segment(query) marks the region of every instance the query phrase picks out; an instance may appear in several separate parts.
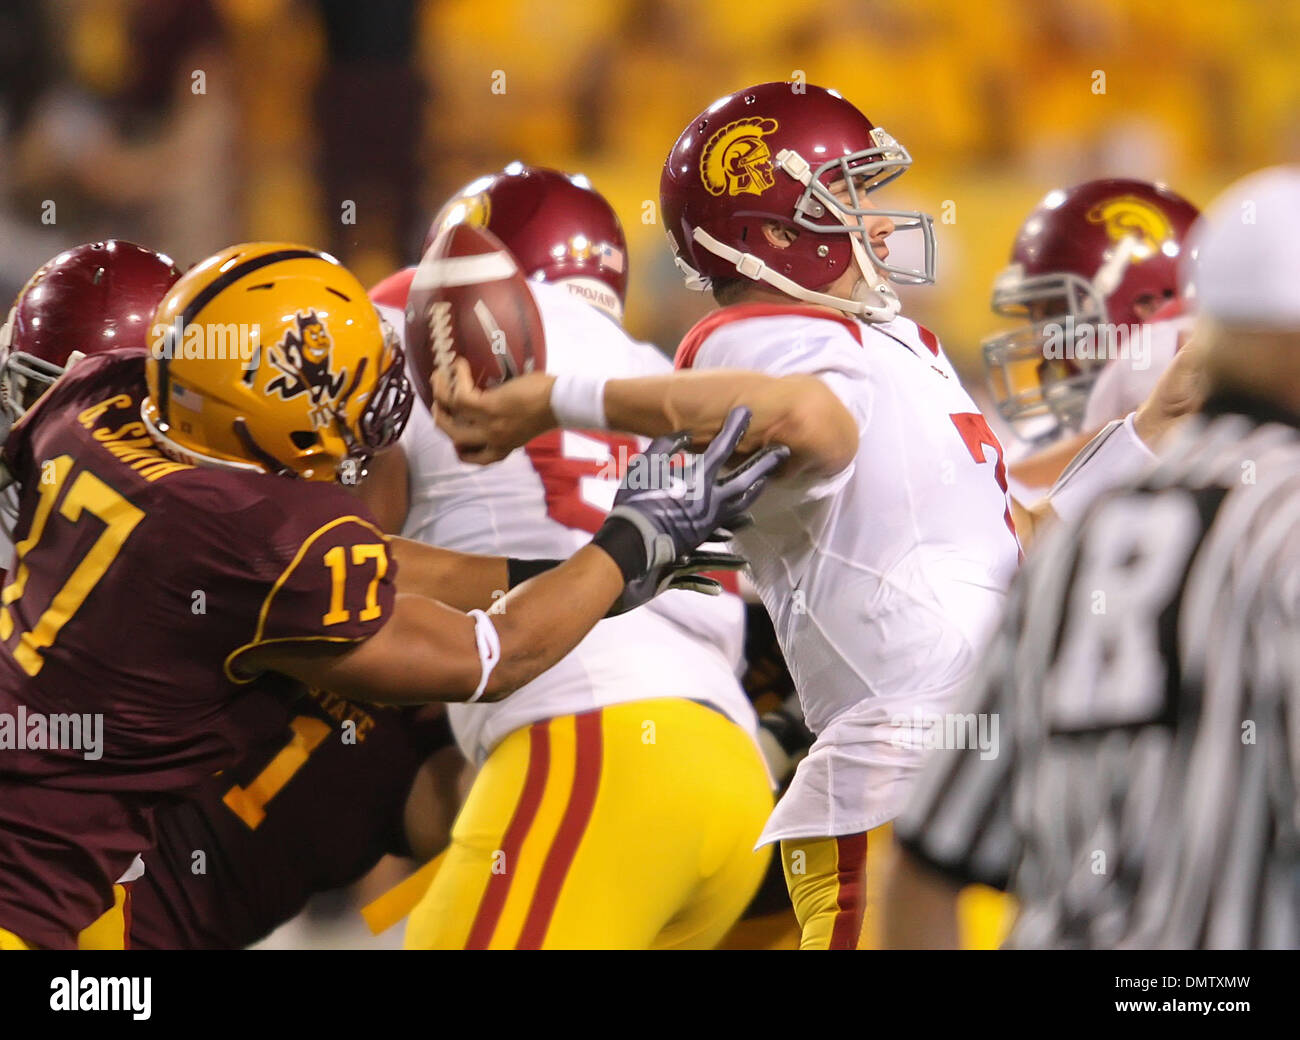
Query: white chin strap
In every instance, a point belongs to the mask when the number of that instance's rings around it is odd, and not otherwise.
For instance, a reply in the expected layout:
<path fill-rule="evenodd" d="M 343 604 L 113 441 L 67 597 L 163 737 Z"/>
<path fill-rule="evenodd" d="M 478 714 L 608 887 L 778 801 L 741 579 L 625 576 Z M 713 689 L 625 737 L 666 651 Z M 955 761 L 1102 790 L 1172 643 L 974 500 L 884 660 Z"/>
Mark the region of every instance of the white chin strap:
<path fill-rule="evenodd" d="M 861 244 L 855 240 L 851 241 L 855 262 L 862 279 L 855 287 L 852 299 L 837 296 L 808 289 L 772 269 L 757 255 L 742 252 L 719 241 L 698 226 L 693 232 L 694 241 L 713 254 L 733 264 L 739 274 L 770 285 L 787 295 L 805 302 L 831 307 L 846 314 L 858 316 L 869 322 L 887 322 L 896 317 L 901 309 L 901 302 L 891 287 L 874 270 L 874 266 L 865 258 Z M 710 288 L 710 280 L 691 270 L 679 256 L 677 265 L 688 273 L 688 287 L 703 290 Z"/>
<path fill-rule="evenodd" d="M 880 317 L 866 316 L 868 321 L 888 321 L 897 316 L 901 309 L 901 302 L 887 279 L 873 264 L 856 236 L 851 236 L 850 243 L 855 263 L 862 278 L 854 287 L 853 298 L 861 302 L 871 311 L 879 311 L 886 316 Z"/>

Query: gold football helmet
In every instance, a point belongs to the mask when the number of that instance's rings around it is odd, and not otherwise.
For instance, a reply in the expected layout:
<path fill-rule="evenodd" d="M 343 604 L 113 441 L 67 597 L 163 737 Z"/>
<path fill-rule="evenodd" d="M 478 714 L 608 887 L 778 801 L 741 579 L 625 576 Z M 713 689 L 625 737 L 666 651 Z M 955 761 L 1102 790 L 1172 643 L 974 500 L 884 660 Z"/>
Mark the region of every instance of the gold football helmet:
<path fill-rule="evenodd" d="M 406 378 L 401 347 L 355 277 L 332 256 L 306 246 L 261 242 L 233 246 L 214 255 L 187 272 L 164 297 L 155 314 L 147 370 L 148 395 L 142 406 L 142 420 L 163 451 L 180 460 L 204 465 L 350 483 L 360 478 L 372 453 L 395 442 L 408 419 L 413 397 Z"/>

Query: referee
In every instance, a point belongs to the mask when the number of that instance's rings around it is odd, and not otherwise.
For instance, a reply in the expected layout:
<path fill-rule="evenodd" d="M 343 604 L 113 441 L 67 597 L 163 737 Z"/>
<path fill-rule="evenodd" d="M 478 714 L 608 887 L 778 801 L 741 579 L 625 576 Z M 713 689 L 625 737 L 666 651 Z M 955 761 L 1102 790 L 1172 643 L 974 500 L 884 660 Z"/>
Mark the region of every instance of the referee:
<path fill-rule="evenodd" d="M 1047 535 L 1016 581 L 1005 618 L 965 703 L 965 711 L 998 717 L 1000 740 L 996 751 L 935 751 L 896 830 L 904 849 L 886 906 L 886 942 L 901 947 L 953 945 L 953 901 L 960 882 L 981 882 L 1012 891 L 1021 909 L 1008 946 L 1090 948 L 1300 948 L 1300 361 L 1300 167 L 1276 167 L 1240 180 L 1215 204 L 1197 231 L 1198 256 L 1190 271 L 1200 318 L 1191 349 L 1199 351 L 1210 393 L 1200 414 L 1184 427 L 1140 482 L 1109 491 Z"/>

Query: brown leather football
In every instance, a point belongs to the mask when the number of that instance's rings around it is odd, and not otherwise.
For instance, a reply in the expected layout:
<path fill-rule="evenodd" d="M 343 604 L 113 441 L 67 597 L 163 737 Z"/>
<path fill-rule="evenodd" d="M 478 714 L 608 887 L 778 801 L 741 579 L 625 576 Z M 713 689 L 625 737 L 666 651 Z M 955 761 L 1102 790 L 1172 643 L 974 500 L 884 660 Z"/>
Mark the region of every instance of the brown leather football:
<path fill-rule="evenodd" d="M 414 273 L 406 303 L 406 346 L 419 393 L 428 405 L 431 401 L 430 380 L 436 366 L 449 364 L 455 355 L 467 359 L 478 387 L 487 388 L 526 373 L 545 370 L 545 347 L 542 320 L 525 278 L 513 255 L 486 229 L 460 223 L 443 230 L 430 245 Z"/>

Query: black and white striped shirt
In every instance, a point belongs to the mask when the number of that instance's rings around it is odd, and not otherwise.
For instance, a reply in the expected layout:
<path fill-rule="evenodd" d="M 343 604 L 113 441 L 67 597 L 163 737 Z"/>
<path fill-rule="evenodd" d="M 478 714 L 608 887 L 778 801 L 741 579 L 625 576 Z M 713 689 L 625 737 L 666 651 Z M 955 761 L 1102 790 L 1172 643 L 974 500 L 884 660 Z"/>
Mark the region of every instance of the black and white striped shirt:
<path fill-rule="evenodd" d="M 998 715 L 1000 745 L 995 756 L 968 751 L 936 751 L 896 829 L 903 844 L 929 863 L 957 876 L 1014 890 L 1022 910 L 1008 945 L 1025 947 L 1172 948 L 1298 947 L 1300 938 L 1300 419 L 1271 412 L 1255 401 L 1215 399 L 1139 485 L 1105 495 L 1076 523 L 1052 530 L 1017 577 L 1009 608 L 962 710 Z"/>

